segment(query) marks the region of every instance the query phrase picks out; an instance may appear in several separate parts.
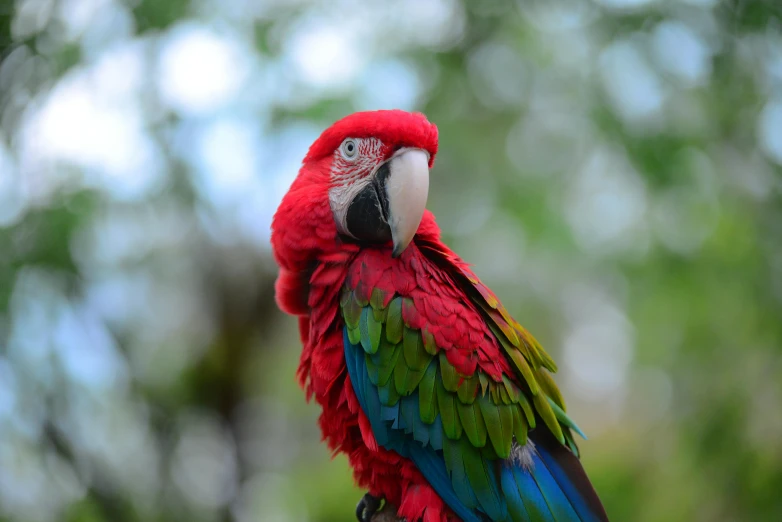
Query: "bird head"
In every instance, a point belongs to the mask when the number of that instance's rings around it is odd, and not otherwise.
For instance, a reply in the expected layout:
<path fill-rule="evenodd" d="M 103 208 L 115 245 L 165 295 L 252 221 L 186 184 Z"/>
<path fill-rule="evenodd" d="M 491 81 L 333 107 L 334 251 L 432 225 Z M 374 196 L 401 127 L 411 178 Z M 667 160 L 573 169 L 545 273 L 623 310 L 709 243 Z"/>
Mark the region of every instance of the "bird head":
<path fill-rule="evenodd" d="M 393 243 L 393 257 L 399 256 L 412 240 L 422 220 L 428 195 L 429 169 L 433 164 L 438 144 L 436 126 L 428 121 L 423 114 L 393 110 L 354 113 L 340 120 L 324 131 L 309 149 L 297 178 L 285 198 L 294 197 L 292 193 L 308 192 L 327 199 L 333 224 L 339 234 L 352 240 L 379 244 Z"/>

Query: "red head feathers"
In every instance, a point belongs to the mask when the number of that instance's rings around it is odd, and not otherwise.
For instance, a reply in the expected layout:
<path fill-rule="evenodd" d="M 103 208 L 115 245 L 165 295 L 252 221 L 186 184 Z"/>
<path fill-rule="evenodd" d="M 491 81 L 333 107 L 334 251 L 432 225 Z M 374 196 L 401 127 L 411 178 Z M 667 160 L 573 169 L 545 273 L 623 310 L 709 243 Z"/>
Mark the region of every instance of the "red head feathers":
<path fill-rule="evenodd" d="M 304 159 L 304 163 L 310 163 L 331 155 L 347 137 L 358 138 L 375 138 L 379 140 L 391 151 L 406 147 L 423 149 L 430 154 L 429 167 L 433 165 L 438 146 L 438 131 L 436 125 L 429 122 L 424 114 L 418 113 L 412 113 L 396 109 L 361 112 L 354 113 L 339 120 L 323 132 L 319 138 L 313 143 Z"/>
<path fill-rule="evenodd" d="M 428 192 L 429 168 L 433 165 L 438 145 L 438 129 L 422 114 L 395 110 L 354 113 L 338 121 L 324 131 L 309 149 L 298 176 L 284 198 L 274 218 L 272 240 L 277 260 L 282 267 L 309 263 L 313 255 L 348 241 L 393 246 L 393 255 L 398 256 L 412 240 L 423 218 Z"/>

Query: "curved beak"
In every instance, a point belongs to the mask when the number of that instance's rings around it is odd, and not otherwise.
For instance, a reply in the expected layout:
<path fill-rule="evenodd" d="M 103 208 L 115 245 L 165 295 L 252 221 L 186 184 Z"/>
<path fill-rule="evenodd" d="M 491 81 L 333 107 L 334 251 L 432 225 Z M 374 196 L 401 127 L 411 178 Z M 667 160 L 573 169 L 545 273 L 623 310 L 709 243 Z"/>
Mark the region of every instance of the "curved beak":
<path fill-rule="evenodd" d="M 402 149 L 389 161 L 389 174 L 385 183 L 385 187 L 388 198 L 388 222 L 391 232 L 393 244 L 393 257 L 398 257 L 406 248 L 414 237 L 423 216 L 428 196 L 429 180 L 429 154 L 421 149 Z"/>

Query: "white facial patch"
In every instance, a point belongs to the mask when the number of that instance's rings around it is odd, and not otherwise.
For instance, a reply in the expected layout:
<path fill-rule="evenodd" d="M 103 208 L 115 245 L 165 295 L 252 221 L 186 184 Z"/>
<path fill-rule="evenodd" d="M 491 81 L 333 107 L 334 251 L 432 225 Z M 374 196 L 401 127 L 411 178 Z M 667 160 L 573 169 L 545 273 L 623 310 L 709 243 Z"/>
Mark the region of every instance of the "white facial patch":
<path fill-rule="evenodd" d="M 372 180 L 368 178 L 364 178 L 344 185 L 336 185 L 331 187 L 329 191 L 329 197 L 330 205 L 337 227 L 338 231 L 342 234 L 354 237 L 348 230 L 346 221 L 349 207 L 351 203 L 355 198 Z"/>
<path fill-rule="evenodd" d="M 353 237 L 347 229 L 346 220 L 349 206 L 354 199 L 372 180 L 372 174 L 382 162 L 381 156 L 382 144 L 377 138 L 353 138 L 359 153 L 352 159 L 345 157 L 339 150 L 335 150 L 331 173 L 331 187 L 329 191 L 330 205 L 339 233 Z"/>

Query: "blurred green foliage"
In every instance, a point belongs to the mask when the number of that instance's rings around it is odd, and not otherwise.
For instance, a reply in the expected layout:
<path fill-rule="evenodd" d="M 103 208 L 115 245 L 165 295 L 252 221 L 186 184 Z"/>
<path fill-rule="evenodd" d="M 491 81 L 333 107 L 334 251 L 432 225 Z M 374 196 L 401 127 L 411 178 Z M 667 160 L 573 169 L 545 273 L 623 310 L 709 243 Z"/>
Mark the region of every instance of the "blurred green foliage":
<path fill-rule="evenodd" d="M 318 438 L 316 405 L 306 404 L 294 378 L 299 351 L 295 320 L 278 312 L 273 301 L 274 266 L 267 242 L 269 218 L 310 141 L 331 122 L 354 110 L 395 106 L 424 111 L 440 128 L 440 154 L 432 172 L 430 203 L 450 245 L 466 259 L 513 313 L 554 354 L 571 414 L 591 437 L 581 445 L 585 465 L 613 521 L 782 520 L 782 203 L 782 13 L 776 0 L 457 2 L 257 2 L 194 0 L 18 0 L 0 4 L 0 295 L 0 519 L 9 521 L 350 520 L 359 495 L 342 456 L 332 459 Z M 197 56 L 168 53 L 187 31 L 195 31 Z M 241 176 L 246 151 L 259 153 L 249 181 Z M 216 86 L 196 91 L 211 73 Z M 177 66 L 193 76 L 192 93 Z M 100 67 L 120 64 L 103 77 Z M 246 138 L 250 149 L 231 149 Z"/>

